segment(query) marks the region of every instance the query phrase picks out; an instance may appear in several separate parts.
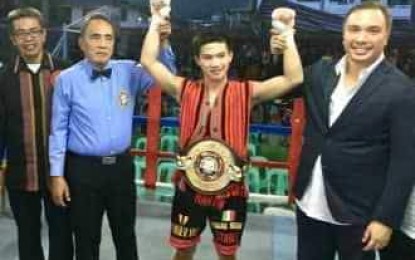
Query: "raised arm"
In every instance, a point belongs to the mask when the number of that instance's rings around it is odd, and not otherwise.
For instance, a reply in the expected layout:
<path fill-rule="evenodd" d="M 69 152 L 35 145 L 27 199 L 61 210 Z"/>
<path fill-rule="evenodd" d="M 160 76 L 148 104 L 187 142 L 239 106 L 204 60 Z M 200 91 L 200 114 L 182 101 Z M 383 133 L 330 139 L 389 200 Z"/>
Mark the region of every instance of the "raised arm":
<path fill-rule="evenodd" d="M 253 87 L 253 103 L 254 105 L 261 102 L 282 96 L 303 82 L 303 69 L 294 38 L 294 34 L 295 14 L 294 10 L 286 8 L 279 8 L 273 11 L 273 19 L 276 19 L 282 22 L 285 26 L 284 31 L 280 32 L 282 28 L 274 28 L 271 32 L 271 38 L 270 40 L 271 50 L 278 49 L 282 49 L 283 53 L 283 67 L 284 75 L 278 76 L 259 82 L 254 82 Z"/>
<path fill-rule="evenodd" d="M 180 92 L 181 83 L 183 80 L 183 78 L 175 76 L 170 70 L 157 59 L 159 55 L 159 51 L 161 47 L 160 36 L 160 28 L 164 24 L 169 22 L 157 15 L 153 15 L 153 17 L 146 35 L 144 41 L 142 49 L 141 58 L 141 63 L 146 70 L 152 75 L 162 90 L 171 95 L 177 99 Z"/>

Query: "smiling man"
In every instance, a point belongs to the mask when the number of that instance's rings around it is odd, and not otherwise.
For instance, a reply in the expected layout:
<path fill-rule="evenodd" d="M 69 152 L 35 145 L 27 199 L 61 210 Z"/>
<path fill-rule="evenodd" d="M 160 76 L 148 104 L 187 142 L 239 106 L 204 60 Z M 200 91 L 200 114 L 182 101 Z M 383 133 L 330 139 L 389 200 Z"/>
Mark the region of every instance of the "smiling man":
<path fill-rule="evenodd" d="M 384 58 L 384 50 L 391 34 L 392 22 L 387 7 L 375 2 L 365 2 L 351 8 L 344 18 L 343 29 L 343 44 L 345 55 L 338 61 L 328 61 L 323 59 L 306 69 L 304 85 L 297 90 L 306 100 L 306 123 L 303 135 L 303 145 L 295 191 L 297 199 L 298 260 L 331 260 L 338 253 L 340 259 L 355 260 L 375 260 L 375 251 L 383 248 L 388 244 L 393 229 L 400 226 L 408 198 L 415 179 L 413 172 L 415 165 L 415 118 L 412 113 L 415 109 L 415 87 L 406 76 Z"/>
<path fill-rule="evenodd" d="M 53 78 L 62 68 L 62 64 L 50 55 L 45 49 L 46 33 L 45 22 L 42 15 L 38 10 L 29 7 L 17 9 L 10 12 L 7 17 L 10 39 L 18 53 L 12 62 L 6 64 L 0 76 L 0 155 L 7 154 L 7 168 L 4 172 L 0 170 L 0 189 L 3 184 L 3 178 L 5 178 L 10 204 L 17 227 L 18 233 L 19 260 L 45 260 L 41 240 L 41 231 L 42 201 L 44 206 L 49 229 L 49 260 L 71 260 L 73 255 L 72 237 L 67 210 L 53 204 L 47 189 L 49 167 L 47 149 L 49 129 L 50 103 L 53 86 Z"/>

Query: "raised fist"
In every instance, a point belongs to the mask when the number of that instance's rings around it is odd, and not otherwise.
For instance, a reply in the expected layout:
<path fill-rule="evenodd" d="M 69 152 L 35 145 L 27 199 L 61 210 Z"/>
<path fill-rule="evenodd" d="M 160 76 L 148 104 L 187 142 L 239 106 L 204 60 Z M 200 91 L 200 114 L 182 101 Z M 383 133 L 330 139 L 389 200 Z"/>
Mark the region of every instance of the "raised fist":
<path fill-rule="evenodd" d="M 291 29 L 293 29 L 295 25 L 295 19 L 296 13 L 293 9 L 285 7 L 280 7 L 282 8 L 277 8 L 273 10 L 271 17 L 272 17 L 272 22 L 274 27 L 277 27 L 277 28 L 274 29 L 279 29 L 278 27 L 281 26 L 286 26 Z M 279 22 L 283 24 L 278 24 Z"/>
<path fill-rule="evenodd" d="M 150 8 L 151 14 L 152 16 L 156 15 L 160 16 L 165 19 L 166 18 L 170 17 L 171 6 L 170 8 L 170 6 L 171 0 L 150 0 Z"/>

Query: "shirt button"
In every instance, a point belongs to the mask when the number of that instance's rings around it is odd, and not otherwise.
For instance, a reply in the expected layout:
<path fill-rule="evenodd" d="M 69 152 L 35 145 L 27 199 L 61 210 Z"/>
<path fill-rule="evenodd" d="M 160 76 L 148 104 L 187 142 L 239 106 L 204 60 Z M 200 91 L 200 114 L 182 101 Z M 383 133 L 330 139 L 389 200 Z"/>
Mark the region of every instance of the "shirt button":
<path fill-rule="evenodd" d="M 215 126 L 213 129 L 213 132 L 217 132 L 218 130 L 217 126 L 216 128 Z"/>

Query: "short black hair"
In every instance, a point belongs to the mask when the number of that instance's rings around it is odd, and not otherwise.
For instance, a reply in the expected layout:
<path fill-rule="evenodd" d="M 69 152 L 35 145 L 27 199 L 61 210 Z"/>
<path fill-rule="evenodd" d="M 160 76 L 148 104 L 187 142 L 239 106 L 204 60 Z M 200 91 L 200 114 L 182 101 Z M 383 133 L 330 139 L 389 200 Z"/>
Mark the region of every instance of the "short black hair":
<path fill-rule="evenodd" d="M 386 6 L 377 1 L 366 1 L 354 6 L 350 9 L 349 9 L 344 18 L 343 24 L 343 28 L 347 21 L 347 20 L 352 13 L 363 10 L 380 10 L 383 15 L 385 19 L 387 32 L 388 31 L 390 34 L 392 27 L 392 18 L 388 9 Z"/>
<path fill-rule="evenodd" d="M 7 26 L 9 34 L 13 34 L 14 30 L 14 27 L 13 22 L 16 20 L 23 18 L 32 18 L 37 19 L 39 23 L 43 30 L 46 26 L 46 22 L 42 13 L 37 9 L 33 7 L 21 7 L 23 8 L 18 8 L 10 11 L 7 15 Z"/>
<path fill-rule="evenodd" d="M 225 44 L 230 52 L 234 51 L 233 50 L 233 43 L 231 39 L 231 38 L 224 34 L 212 32 L 202 32 L 193 37 L 192 44 L 192 52 L 193 56 L 199 56 L 200 54 L 201 48 L 205 45 L 211 43 L 225 43 Z"/>
<path fill-rule="evenodd" d="M 100 13 L 93 13 L 91 14 L 86 16 L 86 17 L 80 29 L 80 37 L 83 37 L 90 23 L 95 20 L 101 20 L 107 22 L 112 27 L 114 35 L 114 38 L 116 38 L 117 34 L 117 28 L 115 24 L 107 15 Z"/>

